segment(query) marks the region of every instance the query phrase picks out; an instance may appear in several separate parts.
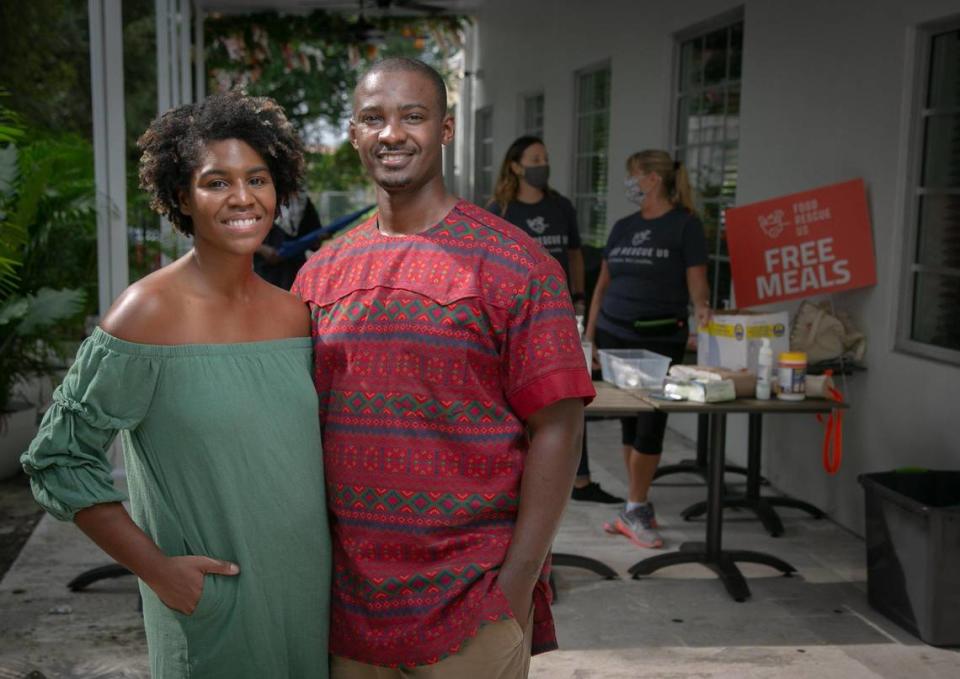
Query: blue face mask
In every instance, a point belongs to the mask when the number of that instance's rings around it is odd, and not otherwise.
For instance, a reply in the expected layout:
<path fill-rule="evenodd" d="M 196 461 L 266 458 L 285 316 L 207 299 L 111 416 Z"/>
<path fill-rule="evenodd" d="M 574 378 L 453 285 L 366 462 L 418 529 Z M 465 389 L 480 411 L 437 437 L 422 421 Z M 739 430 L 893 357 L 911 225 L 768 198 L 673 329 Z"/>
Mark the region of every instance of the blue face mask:
<path fill-rule="evenodd" d="M 625 191 L 625 195 L 628 201 L 632 202 L 638 205 L 642 205 L 645 194 L 639 185 L 639 178 L 635 176 L 629 176 L 624 180 Z"/>

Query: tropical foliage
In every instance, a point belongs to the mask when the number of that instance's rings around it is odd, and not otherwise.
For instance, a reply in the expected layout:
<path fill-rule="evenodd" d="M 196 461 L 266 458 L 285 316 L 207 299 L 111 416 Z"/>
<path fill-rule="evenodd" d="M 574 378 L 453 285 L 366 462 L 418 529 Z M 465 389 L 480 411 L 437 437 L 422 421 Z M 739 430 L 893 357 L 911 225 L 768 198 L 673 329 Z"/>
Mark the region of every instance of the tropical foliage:
<path fill-rule="evenodd" d="M 29 140 L 17 116 L 0 107 L 0 198 L 0 414 L 7 409 L 16 384 L 25 378 L 53 372 L 62 362 L 58 340 L 63 337 L 78 337 L 85 300 L 95 298 L 95 278 L 90 281 L 91 259 L 95 273 L 95 217 L 93 179 L 89 143 L 69 133 L 60 137 Z"/>

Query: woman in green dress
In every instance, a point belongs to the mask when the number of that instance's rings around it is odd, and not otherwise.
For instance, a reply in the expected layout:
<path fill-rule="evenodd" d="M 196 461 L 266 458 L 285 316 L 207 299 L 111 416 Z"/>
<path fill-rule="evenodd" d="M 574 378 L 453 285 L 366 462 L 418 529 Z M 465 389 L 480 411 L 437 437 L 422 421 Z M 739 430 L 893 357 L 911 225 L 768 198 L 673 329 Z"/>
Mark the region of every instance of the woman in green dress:
<path fill-rule="evenodd" d="M 282 111 L 272 100 L 228 93 L 173 110 L 156 119 L 141 139 L 140 183 L 151 195 L 151 205 L 194 241 L 193 251 L 126 289 L 81 348 L 23 461 L 37 499 L 55 517 L 72 521 L 112 557 L 139 576 L 151 666 L 154 677 L 297 678 L 326 677 L 330 558 L 316 392 L 312 380 L 312 346 L 307 309 L 297 298 L 261 280 L 252 269 L 253 254 L 270 229 L 279 205 L 297 188 L 303 171 L 302 145 Z M 105 452 L 119 432 L 122 438 L 132 518 L 121 503 L 125 496 L 114 488 Z"/>

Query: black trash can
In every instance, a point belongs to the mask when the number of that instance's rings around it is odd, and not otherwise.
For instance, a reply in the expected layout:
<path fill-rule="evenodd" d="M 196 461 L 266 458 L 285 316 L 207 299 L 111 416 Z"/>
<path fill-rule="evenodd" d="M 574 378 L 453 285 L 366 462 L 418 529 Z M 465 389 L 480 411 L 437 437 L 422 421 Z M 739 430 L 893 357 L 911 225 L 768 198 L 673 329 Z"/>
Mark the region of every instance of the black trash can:
<path fill-rule="evenodd" d="M 860 475 L 859 480 L 865 491 L 868 582 L 868 598 L 871 605 L 931 646 L 960 646 L 960 471 L 905 470 Z"/>

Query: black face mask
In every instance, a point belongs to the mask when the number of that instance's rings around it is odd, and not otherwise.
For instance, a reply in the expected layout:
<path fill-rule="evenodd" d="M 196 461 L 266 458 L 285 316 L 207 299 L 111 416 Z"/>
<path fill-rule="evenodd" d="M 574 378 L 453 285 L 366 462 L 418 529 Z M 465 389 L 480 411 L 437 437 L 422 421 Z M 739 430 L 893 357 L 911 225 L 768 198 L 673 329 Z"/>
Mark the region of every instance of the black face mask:
<path fill-rule="evenodd" d="M 538 166 L 523 166 L 523 178 L 527 183 L 536 188 L 541 190 L 545 190 L 548 184 L 550 165 L 540 165 Z"/>

